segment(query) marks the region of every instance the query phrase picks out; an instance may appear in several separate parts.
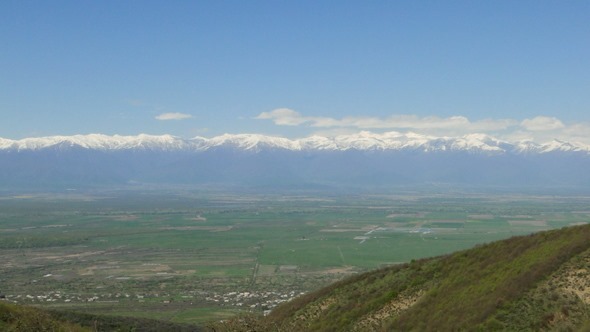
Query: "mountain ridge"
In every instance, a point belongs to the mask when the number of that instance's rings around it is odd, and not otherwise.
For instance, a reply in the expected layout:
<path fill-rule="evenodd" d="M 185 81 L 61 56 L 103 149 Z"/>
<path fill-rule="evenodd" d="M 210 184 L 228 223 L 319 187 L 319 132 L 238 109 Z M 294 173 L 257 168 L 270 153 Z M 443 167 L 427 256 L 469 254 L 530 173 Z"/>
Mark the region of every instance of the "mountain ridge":
<path fill-rule="evenodd" d="M 316 135 L 298 139 L 293 139 L 257 134 L 226 134 L 209 138 L 199 136 L 188 139 L 170 135 L 155 135 L 141 134 L 133 136 L 95 134 L 82 135 L 35 137 L 16 140 L 0 138 L 0 150 L 9 151 L 40 150 L 55 147 L 80 147 L 86 149 L 107 151 L 114 150 L 135 150 L 186 151 L 203 151 L 223 147 L 228 147 L 257 152 L 269 149 L 278 149 L 292 151 L 345 151 L 349 150 L 372 151 L 406 151 L 413 150 L 427 152 L 463 151 L 495 154 L 496 153 L 538 153 L 561 152 L 578 152 L 590 154 L 590 145 L 557 140 L 541 143 L 526 140 L 510 142 L 485 134 L 469 134 L 455 137 L 426 135 L 411 133 L 388 132 L 380 134 L 363 131 L 355 134 L 330 137 Z"/>
<path fill-rule="evenodd" d="M 590 150 L 567 142 L 556 141 L 541 145 L 531 142 L 509 143 L 484 134 L 472 134 L 456 138 L 428 136 L 411 133 L 403 134 L 395 132 L 380 134 L 362 132 L 357 134 L 332 137 L 313 136 L 298 140 L 254 134 L 225 135 L 209 138 L 198 137 L 185 139 L 169 135 L 108 136 L 99 134 L 32 138 L 17 140 L 0 139 L 0 181 L 5 189 L 25 189 L 60 190 L 68 188 L 89 188 L 98 186 L 177 185 L 247 188 L 259 190 L 341 189 L 386 190 L 401 186 L 410 186 L 458 188 L 466 187 L 517 190 L 570 190 L 587 192 L 590 187 Z"/>

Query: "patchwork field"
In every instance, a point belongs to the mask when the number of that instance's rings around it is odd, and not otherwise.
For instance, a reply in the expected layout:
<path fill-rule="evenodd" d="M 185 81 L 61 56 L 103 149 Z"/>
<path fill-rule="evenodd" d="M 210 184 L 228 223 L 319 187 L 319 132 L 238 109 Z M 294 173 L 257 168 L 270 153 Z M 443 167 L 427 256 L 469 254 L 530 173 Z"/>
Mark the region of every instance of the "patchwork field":
<path fill-rule="evenodd" d="M 142 191 L 13 195 L 5 192 L 0 197 L 0 293 L 9 301 L 61 309 L 165 319 L 180 322 L 201 322 L 226 318 L 241 311 L 267 311 L 282 302 L 355 273 L 423 257 L 440 255 L 511 236 L 590 222 L 589 197 L 573 197 L 494 195 L 424 195 L 408 194 L 374 195 L 266 195 L 246 193 L 232 194 L 186 191 Z"/>

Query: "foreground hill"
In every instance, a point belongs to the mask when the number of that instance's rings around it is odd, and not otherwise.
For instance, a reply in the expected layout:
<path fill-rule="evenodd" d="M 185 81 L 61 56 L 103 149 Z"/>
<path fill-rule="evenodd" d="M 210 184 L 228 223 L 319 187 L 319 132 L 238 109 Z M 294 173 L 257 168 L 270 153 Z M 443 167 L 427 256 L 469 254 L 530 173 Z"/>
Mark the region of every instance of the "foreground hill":
<path fill-rule="evenodd" d="M 230 330 L 304 331 L 399 331 L 504 330 L 590 330 L 590 224 L 558 230 L 542 232 L 522 237 L 516 237 L 445 256 L 420 260 L 359 275 L 299 298 L 276 309 L 267 318 L 259 319 L 246 317 L 229 322 L 219 328 Z"/>
<path fill-rule="evenodd" d="M 71 312 L 51 311 L 33 307 L 15 305 L 4 302 L 0 302 L 0 331 L 13 332 L 39 332 L 43 331 L 52 332 L 94 332 L 127 331 L 160 332 L 164 331 L 187 332 L 196 332 L 205 330 L 197 326 L 149 319 L 128 317 L 121 317 Z"/>
<path fill-rule="evenodd" d="M 0 302 L 0 331 L 51 331 L 74 332 L 93 331 L 88 327 L 83 327 L 80 325 L 53 317 L 46 311 L 30 307 L 20 306 Z"/>

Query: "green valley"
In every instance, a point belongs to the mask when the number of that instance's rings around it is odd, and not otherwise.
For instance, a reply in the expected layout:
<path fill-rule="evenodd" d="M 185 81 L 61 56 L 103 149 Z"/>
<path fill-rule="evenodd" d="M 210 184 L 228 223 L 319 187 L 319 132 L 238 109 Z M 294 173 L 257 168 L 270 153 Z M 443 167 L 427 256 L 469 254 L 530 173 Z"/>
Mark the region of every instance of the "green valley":
<path fill-rule="evenodd" d="M 205 326 L 211 322 L 244 315 L 280 314 L 283 303 L 297 303 L 322 287 L 359 278 L 369 271 L 404 270 L 407 263 L 427 257 L 444 255 L 501 239 L 586 223 L 590 220 L 587 197 L 528 196 L 508 194 L 428 194 L 409 192 L 375 194 L 343 193 L 338 194 L 302 193 L 286 195 L 243 192 L 230 194 L 220 191 L 174 190 L 168 191 L 111 191 L 17 194 L 6 193 L 0 199 L 0 292 L 6 302 L 65 312 L 76 312 L 84 314 L 158 319 L 167 322 Z M 423 282 L 433 279 L 428 274 L 411 278 L 415 288 L 393 289 L 383 293 L 377 287 L 372 292 L 381 298 L 367 302 L 373 309 L 397 296 L 404 296 L 411 302 L 416 296 L 407 289 L 421 289 Z"/>

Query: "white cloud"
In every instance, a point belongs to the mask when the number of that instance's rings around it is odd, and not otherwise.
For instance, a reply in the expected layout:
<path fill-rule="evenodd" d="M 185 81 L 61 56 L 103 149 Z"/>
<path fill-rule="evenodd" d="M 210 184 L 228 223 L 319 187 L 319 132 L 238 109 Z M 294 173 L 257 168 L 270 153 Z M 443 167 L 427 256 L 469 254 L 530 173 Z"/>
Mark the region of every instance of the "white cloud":
<path fill-rule="evenodd" d="M 271 120 L 277 125 L 292 126 L 305 125 L 317 128 L 346 128 L 369 129 L 397 129 L 420 130 L 449 130 L 472 131 L 480 131 L 503 130 L 518 123 L 517 121 L 509 119 L 486 119 L 476 122 L 472 122 L 467 118 L 463 116 L 454 116 L 446 118 L 442 118 L 434 116 L 420 117 L 413 115 L 396 115 L 385 118 L 369 117 L 346 117 L 339 119 L 327 117 L 316 117 L 304 116 L 293 110 L 285 108 L 281 108 L 268 112 L 262 112 L 255 119 Z"/>
<path fill-rule="evenodd" d="M 519 121 L 512 119 L 485 119 L 472 123 L 470 128 L 475 131 L 481 131 L 485 132 L 494 131 L 500 131 L 508 129 L 517 125 Z"/>
<path fill-rule="evenodd" d="M 539 116 L 532 119 L 526 119 L 522 121 L 520 126 L 507 131 L 502 132 L 499 136 L 509 141 L 533 141 L 539 143 L 545 143 L 555 140 L 559 140 L 574 143 L 590 144 L 590 123 L 583 123 L 565 124 L 558 119 Z"/>
<path fill-rule="evenodd" d="M 590 144 L 590 123 L 578 123 L 565 127 L 562 131 L 564 135 L 564 139 L 573 142 L 579 142 L 587 144 Z"/>
<path fill-rule="evenodd" d="M 327 129 L 321 129 L 313 132 L 311 136 L 331 137 L 335 137 L 345 135 L 350 135 L 355 134 L 359 132 L 357 129 L 349 128 L 331 128 Z"/>
<path fill-rule="evenodd" d="M 262 112 L 254 119 L 272 120 L 276 125 L 295 126 L 300 125 L 308 122 L 310 118 L 303 117 L 297 112 L 290 109 L 284 108 L 280 108 L 274 110 L 270 112 Z"/>
<path fill-rule="evenodd" d="M 339 124 L 342 126 L 355 127 L 363 129 L 387 129 L 391 128 L 406 129 L 439 129 L 463 127 L 469 125 L 469 121 L 467 118 L 460 116 L 455 116 L 447 118 L 441 118 L 434 116 L 425 117 L 421 118 L 414 115 L 396 115 L 384 119 L 373 117 L 347 117 L 342 119 Z"/>
<path fill-rule="evenodd" d="M 287 108 L 281 108 L 268 112 L 262 112 L 254 119 L 269 120 L 280 126 L 303 126 L 315 129 L 315 134 L 329 136 L 366 130 L 377 132 L 387 131 L 414 132 L 421 134 L 453 137 L 476 133 L 486 134 L 509 141 L 531 140 L 540 143 L 548 142 L 556 139 L 566 141 L 590 144 L 590 123 L 583 123 L 565 124 L 560 120 L 554 117 L 540 116 L 522 120 L 510 119 L 487 119 L 472 121 L 464 116 L 453 116 L 444 118 L 435 116 L 420 117 L 415 115 L 394 115 L 384 118 L 360 116 L 349 116 L 341 118 L 306 116 Z"/>
<path fill-rule="evenodd" d="M 526 119 L 521 122 L 521 126 L 525 129 L 529 131 L 546 131 L 560 129 L 565 128 L 565 126 L 558 118 L 542 116 L 538 116 L 532 119 Z"/>
<path fill-rule="evenodd" d="M 554 117 L 538 116 L 531 119 L 526 119 L 521 122 L 520 126 L 511 131 L 504 133 L 504 136 L 511 141 L 522 140 L 529 140 L 542 143 L 557 140 L 565 141 L 575 143 L 590 144 L 590 123 L 586 123 L 582 122 L 567 124 Z"/>
<path fill-rule="evenodd" d="M 188 114 L 175 112 L 176 113 L 163 113 L 155 117 L 155 119 L 160 120 L 180 120 L 192 118 L 192 115 Z"/>

